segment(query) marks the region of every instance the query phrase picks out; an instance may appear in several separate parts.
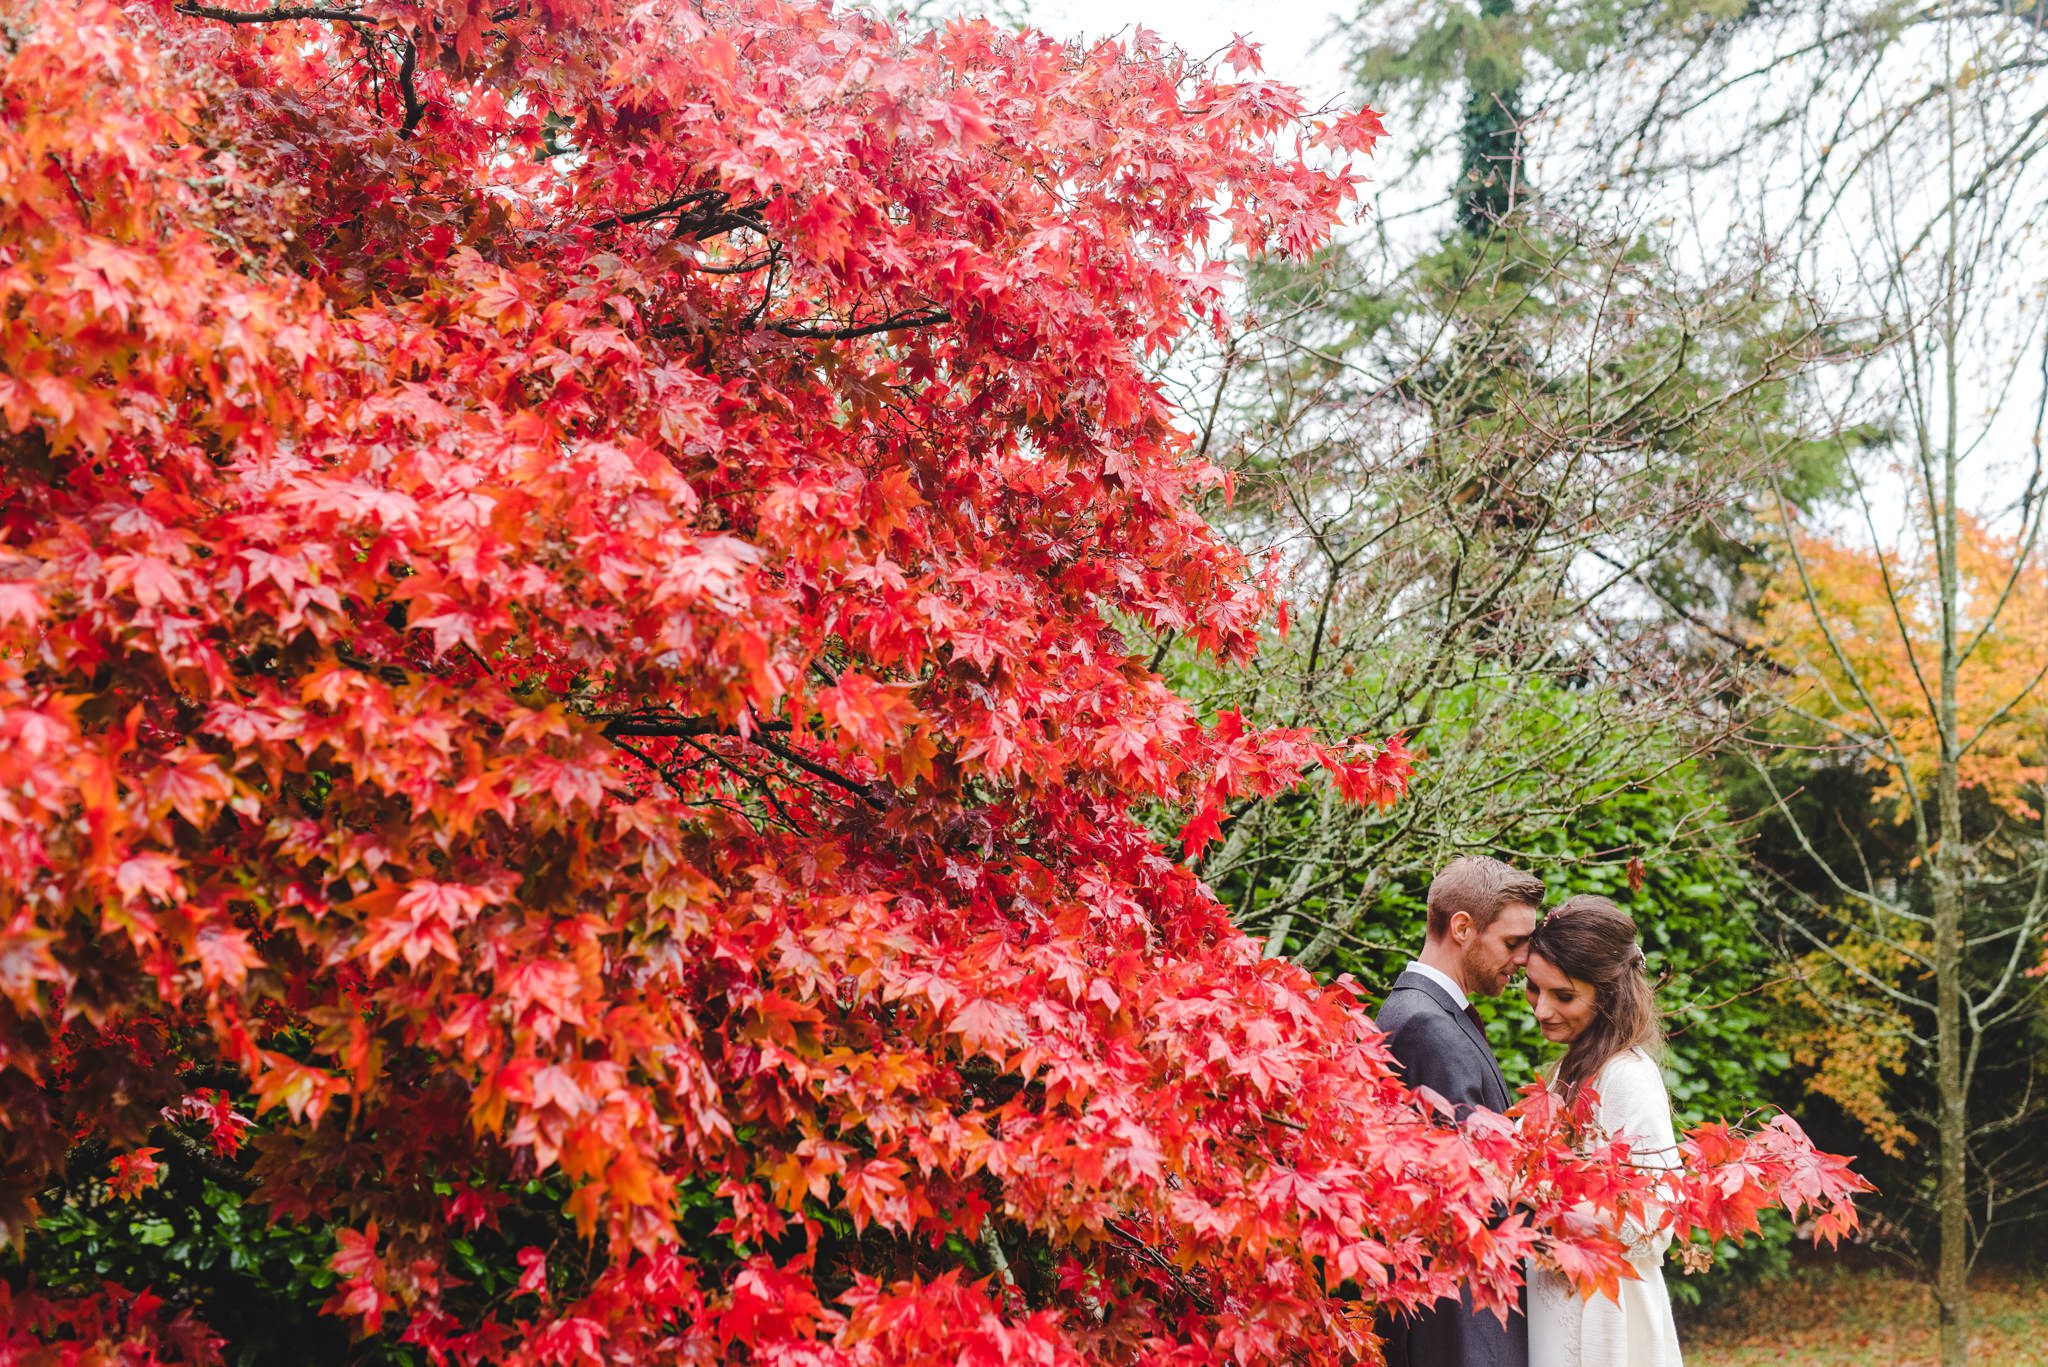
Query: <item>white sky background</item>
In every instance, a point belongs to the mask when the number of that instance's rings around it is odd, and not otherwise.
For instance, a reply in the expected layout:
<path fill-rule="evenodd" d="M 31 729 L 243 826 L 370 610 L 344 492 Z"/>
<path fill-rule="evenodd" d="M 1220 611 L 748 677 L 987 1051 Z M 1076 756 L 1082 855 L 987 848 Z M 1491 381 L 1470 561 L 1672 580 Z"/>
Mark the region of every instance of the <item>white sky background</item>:
<path fill-rule="evenodd" d="M 1266 76 L 1295 86 L 1309 96 L 1312 104 L 1351 97 L 1344 78 L 1341 45 L 1334 41 L 1318 45 L 1338 18 L 1349 14 L 1355 6 L 1315 0 L 1268 0 L 1261 4 L 1229 3 L 1224 0 L 1030 0 L 1026 12 L 1032 25 L 1059 37 L 1100 38 L 1140 24 L 1197 57 L 1228 46 L 1239 32 L 1261 44 Z"/>

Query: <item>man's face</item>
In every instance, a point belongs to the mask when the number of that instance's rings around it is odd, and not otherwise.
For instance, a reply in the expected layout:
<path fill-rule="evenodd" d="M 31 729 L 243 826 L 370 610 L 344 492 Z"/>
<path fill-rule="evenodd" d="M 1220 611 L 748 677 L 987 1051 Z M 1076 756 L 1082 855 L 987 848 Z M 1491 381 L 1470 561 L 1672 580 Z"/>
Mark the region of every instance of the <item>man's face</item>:
<path fill-rule="evenodd" d="M 1504 991 L 1514 974 L 1526 964 L 1528 957 L 1528 942 L 1536 926 L 1537 909 L 1525 904 L 1515 903 L 1505 907 L 1485 930 L 1473 933 L 1465 943 L 1463 951 L 1464 979 L 1471 995 L 1496 995 Z"/>

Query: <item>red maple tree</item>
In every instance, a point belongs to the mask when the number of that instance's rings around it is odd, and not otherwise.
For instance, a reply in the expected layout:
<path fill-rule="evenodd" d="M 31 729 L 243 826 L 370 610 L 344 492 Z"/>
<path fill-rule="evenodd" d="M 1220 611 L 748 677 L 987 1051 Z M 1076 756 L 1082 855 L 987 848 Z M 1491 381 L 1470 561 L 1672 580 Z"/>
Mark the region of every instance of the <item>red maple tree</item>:
<path fill-rule="evenodd" d="M 0 397 L 0 1220 L 18 1243 L 68 1154 L 100 1144 L 117 1192 L 143 1190 L 188 1150 L 240 1166 L 270 1217 L 332 1233 L 333 1313 L 450 1362 L 1332 1360 L 1371 1355 L 1372 1302 L 1416 1303 L 1468 1283 L 1498 1304 L 1544 1244 L 1596 1284 L 1620 1269 L 1612 1240 L 1546 1233 L 1581 1198 L 1627 1210 L 1649 1180 L 1614 1153 L 1590 1161 L 1543 1107 L 1519 1127 L 1436 1123 L 1399 1087 L 1356 995 L 1264 958 L 1135 816 L 1141 803 L 1180 808 L 1198 848 L 1232 799 L 1273 792 L 1320 765 L 1357 801 L 1394 801 L 1409 770 L 1402 749 L 1200 719 L 1136 656 L 1118 624 L 1174 630 L 1229 658 L 1253 649 L 1267 595 L 1192 506 L 1219 474 L 1196 457 L 1144 364 L 1190 325 L 1222 325 L 1229 253 L 1313 249 L 1340 219 L 1376 116 L 1310 117 L 1287 88 L 1132 42 L 1080 49 L 980 22 L 906 34 L 860 12 L 757 0 L 628 7 L 605 0 L 352 0 L 240 10 L 165 0 L 6 0 L 0 17 Z M 0 1289 L 0 1358 L 204 1362 L 219 1346 L 193 1314 L 132 1290 Z M 1726 1233 L 1774 1198 L 1847 1224 L 1853 1177 L 1785 1127 L 1702 1147 L 1670 1218 Z M 517 1284 L 484 1298 L 449 1269 L 454 1238 L 495 1239 Z"/>

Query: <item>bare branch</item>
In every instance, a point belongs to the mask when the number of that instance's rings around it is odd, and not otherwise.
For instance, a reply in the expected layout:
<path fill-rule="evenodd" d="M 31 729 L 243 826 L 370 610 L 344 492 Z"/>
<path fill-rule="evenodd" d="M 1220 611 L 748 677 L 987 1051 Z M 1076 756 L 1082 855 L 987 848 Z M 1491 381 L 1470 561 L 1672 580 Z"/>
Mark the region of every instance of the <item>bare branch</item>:
<path fill-rule="evenodd" d="M 205 5 L 188 0 L 175 6 L 177 12 L 188 16 L 235 24 L 261 24 L 307 20 L 335 22 L 373 27 L 374 21 L 353 10 L 327 6 L 277 6 L 263 11 L 244 11 Z"/>
<path fill-rule="evenodd" d="M 895 315 L 872 323 L 833 328 L 804 323 L 782 322 L 771 324 L 769 329 L 791 338 L 833 341 L 848 340 L 885 333 L 953 322 L 951 312 L 941 308 L 928 309 Z"/>

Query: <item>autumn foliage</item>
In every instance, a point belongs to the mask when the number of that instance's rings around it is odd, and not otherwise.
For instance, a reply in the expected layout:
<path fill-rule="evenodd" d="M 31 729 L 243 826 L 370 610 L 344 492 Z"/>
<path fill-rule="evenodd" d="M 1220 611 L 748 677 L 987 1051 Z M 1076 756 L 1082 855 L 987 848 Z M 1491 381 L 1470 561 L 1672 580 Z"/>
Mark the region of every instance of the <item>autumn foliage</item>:
<path fill-rule="evenodd" d="M 1221 326 L 1228 254 L 1314 248 L 1344 212 L 1375 117 L 1308 118 L 1285 88 L 1130 43 L 1082 51 L 978 22 L 907 35 L 859 13 L 752 0 L 632 7 L 574 0 L 222 9 L 149 0 L 7 0 L 0 13 L 0 454 L 0 1220 L 18 1243 L 66 1166 L 101 1151 L 115 1191 L 145 1190 L 163 1165 L 208 1162 L 243 1175 L 269 1216 L 331 1234 L 334 1316 L 451 1362 L 1331 1360 L 1368 1355 L 1371 1300 L 1421 1301 L 1467 1282 L 1498 1304 L 1539 1245 L 1596 1285 L 1621 1268 L 1611 1240 L 1544 1233 L 1578 1199 L 1631 1208 L 1649 1179 L 1611 1152 L 1575 1157 L 1563 1117 L 1448 1127 L 1402 1092 L 1356 996 L 1265 958 L 1138 816 L 1177 810 L 1198 849 L 1231 804 L 1324 771 L 1355 801 L 1397 800 L 1410 764 L 1398 741 L 1346 741 L 1192 715 L 1123 634 L 1135 623 L 1237 658 L 1252 650 L 1268 594 L 1192 508 L 1219 476 L 1192 453 L 1143 364 L 1190 325 Z M 174 1289 L 23 1286 L 0 1302 L 8 1360 L 208 1361 L 218 1346 Z M 1727 1233 L 1775 1199 L 1848 1225 L 1850 1176 L 1787 1126 L 1703 1137 L 1669 1218 Z M 450 1269 L 453 1239 L 496 1249 L 517 1284 L 486 1297 Z"/>
<path fill-rule="evenodd" d="M 1932 556 L 1910 526 L 1905 547 L 1872 549 L 1795 528 L 1787 562 L 1765 595 L 1761 642 L 1784 668 L 1781 688 L 1796 709 L 1857 740 L 1863 764 L 1881 778 L 1878 795 L 1906 808 L 1908 782 L 1916 793 L 1928 791 L 1941 758 L 1934 698 L 1940 687 L 1939 581 Z M 1965 517 L 1958 536 L 1957 599 L 1963 627 L 1957 676 L 1960 783 L 2025 822 L 2041 819 L 2032 799 L 2048 776 L 2048 572 L 2033 549 Z"/>

